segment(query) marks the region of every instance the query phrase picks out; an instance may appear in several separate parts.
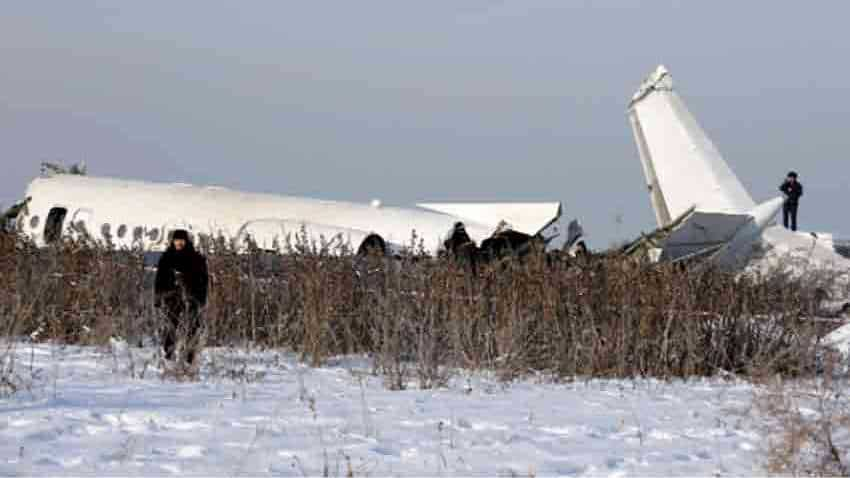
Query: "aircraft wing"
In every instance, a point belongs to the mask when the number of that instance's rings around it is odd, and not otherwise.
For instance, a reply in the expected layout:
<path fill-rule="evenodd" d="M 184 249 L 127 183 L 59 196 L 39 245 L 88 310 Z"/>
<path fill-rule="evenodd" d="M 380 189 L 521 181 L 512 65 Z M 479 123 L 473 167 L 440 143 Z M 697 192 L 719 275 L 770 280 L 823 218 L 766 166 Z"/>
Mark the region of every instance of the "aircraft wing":
<path fill-rule="evenodd" d="M 751 210 L 756 204 L 674 90 L 672 78 L 663 66 L 659 66 L 644 82 L 632 99 L 628 112 L 657 220 L 659 226 L 663 227 L 692 207 L 699 211 L 737 215 Z"/>
<path fill-rule="evenodd" d="M 512 230 L 533 236 L 540 232 L 559 218 L 561 214 L 561 204 L 557 202 L 548 202 L 544 203 L 418 203 L 417 207 L 438 212 L 497 229 L 502 222 L 506 223 Z"/>

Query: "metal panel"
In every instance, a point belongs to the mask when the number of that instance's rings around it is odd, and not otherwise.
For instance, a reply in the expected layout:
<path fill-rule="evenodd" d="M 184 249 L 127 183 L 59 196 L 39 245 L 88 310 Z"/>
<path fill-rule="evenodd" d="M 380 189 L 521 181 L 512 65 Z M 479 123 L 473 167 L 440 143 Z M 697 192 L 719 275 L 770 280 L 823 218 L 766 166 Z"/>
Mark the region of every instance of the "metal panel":
<path fill-rule="evenodd" d="M 62 200 L 70 204 L 69 210 L 87 209 L 97 214 L 98 221 L 125 225 L 132 231 L 139 227 L 150 228 L 171 225 L 178 219 L 192 226 L 196 234 L 234 238 L 246 223 L 262 220 L 275 220 L 295 224 L 309 224 L 318 233 L 331 230 L 355 235 L 376 234 L 390 247 L 409 245 L 414 233 L 427 252 L 437 253 L 456 221 L 464 221 L 468 235 L 478 243 L 491 236 L 503 220 L 522 232 L 537 233 L 560 216 L 560 203 L 506 203 L 466 204 L 454 212 L 468 214 L 473 217 L 463 217 L 444 212 L 435 212 L 417 208 L 385 207 L 377 203 L 372 205 L 289 196 L 241 192 L 224 188 L 213 188 L 72 175 L 56 175 L 48 178 L 37 178 L 30 183 L 27 195 L 33 197 L 32 209 L 44 215 L 52 204 Z M 132 247 L 134 234 L 128 234 L 123 238 L 115 238 L 116 247 Z M 166 247 L 166 240 L 144 241 L 146 247 L 158 250 Z M 159 239 L 164 237 L 164 231 L 159 230 Z M 458 205 L 444 205 L 450 208 Z"/>
<path fill-rule="evenodd" d="M 489 226 L 495 229 L 503 222 L 513 230 L 529 235 L 537 234 L 559 218 L 561 214 L 561 208 L 560 203 L 553 202 L 549 203 L 420 203 L 416 205 L 421 208 L 443 213 L 480 224 Z"/>
<path fill-rule="evenodd" d="M 659 67 L 644 83 L 636 94 L 630 107 L 630 114 L 637 118 L 643 143 L 639 145 L 639 150 L 645 149 L 644 155 L 650 159 L 670 217 L 676 217 L 693 205 L 699 210 L 735 214 L 745 213 L 756 205 L 753 200 L 674 90 L 672 79 L 666 69 Z"/>

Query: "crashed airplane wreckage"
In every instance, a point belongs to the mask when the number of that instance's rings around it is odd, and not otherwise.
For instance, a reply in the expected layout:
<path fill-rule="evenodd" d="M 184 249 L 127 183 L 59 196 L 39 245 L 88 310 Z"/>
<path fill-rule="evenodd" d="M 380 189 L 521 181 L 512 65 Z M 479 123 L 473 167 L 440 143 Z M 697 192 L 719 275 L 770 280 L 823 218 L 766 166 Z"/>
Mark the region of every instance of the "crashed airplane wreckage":
<path fill-rule="evenodd" d="M 264 249 L 284 248 L 288 239 L 294 243 L 300 238 L 323 244 L 333 251 L 345 246 L 362 254 L 372 249 L 392 255 L 410 246 L 415 233 L 416 245 L 429 254 L 468 252 L 483 254 L 484 247 L 522 251 L 535 241 L 546 243 L 555 237 L 556 232 L 547 236 L 547 229 L 560 218 L 562 210 L 560 202 L 522 203 L 422 203 L 413 208 L 384 207 L 379 201 L 365 204 L 243 192 L 220 187 L 171 184 L 94 177 L 51 170 L 31 182 L 26 192 L 26 200 L 15 205 L 6 215 L 14 218 L 15 228 L 29 237 L 40 247 L 54 243 L 65 237 L 78 237 L 82 235 L 109 243 L 119 248 L 140 247 L 148 251 L 161 252 L 168 246 L 170 233 L 177 229 L 185 229 L 195 236 L 222 237 L 232 240 L 243 250 L 251 245 Z"/>
<path fill-rule="evenodd" d="M 736 270 L 751 264 L 755 257 L 764 257 L 768 250 L 775 257 L 788 257 L 826 268 L 850 270 L 850 260 L 839 254 L 841 243 L 834 243 L 830 234 L 793 232 L 776 225 L 774 219 L 783 206 L 784 197 L 778 197 L 756 204 L 675 91 L 671 74 L 660 65 L 643 83 L 631 99 L 628 114 L 644 173 L 651 202 L 659 228 L 626 246 L 623 250 L 629 254 L 648 254 L 653 260 L 680 261 L 695 259 L 708 260 L 722 267 Z"/>

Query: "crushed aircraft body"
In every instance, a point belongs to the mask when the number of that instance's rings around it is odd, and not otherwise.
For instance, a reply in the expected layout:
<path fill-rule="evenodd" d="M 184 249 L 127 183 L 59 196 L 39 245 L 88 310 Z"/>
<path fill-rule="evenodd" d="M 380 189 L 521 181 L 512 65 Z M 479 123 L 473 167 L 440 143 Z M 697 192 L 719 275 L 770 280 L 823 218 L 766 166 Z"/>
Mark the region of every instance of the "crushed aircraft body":
<path fill-rule="evenodd" d="M 294 242 L 300 238 L 325 244 L 331 249 L 343 244 L 354 251 L 363 252 L 369 247 L 391 254 L 407 247 L 422 247 L 426 253 L 436 254 L 457 243 L 480 245 L 490 239 L 508 233 L 522 242 L 534 239 L 548 240 L 546 229 L 561 217 L 561 202 L 515 203 L 421 203 L 411 208 L 385 207 L 378 201 L 367 204 L 243 192 L 220 187 L 170 184 L 50 172 L 31 181 L 26 192 L 26 201 L 14 211 L 16 228 L 41 246 L 58 241 L 63 237 L 83 235 L 121 247 L 140 247 L 148 251 L 161 251 L 166 249 L 172 230 L 185 229 L 191 234 L 232 239 L 239 245 L 250 243 L 264 249 L 283 248 L 288 239 Z M 416 244 L 411 244 L 415 234 Z"/>

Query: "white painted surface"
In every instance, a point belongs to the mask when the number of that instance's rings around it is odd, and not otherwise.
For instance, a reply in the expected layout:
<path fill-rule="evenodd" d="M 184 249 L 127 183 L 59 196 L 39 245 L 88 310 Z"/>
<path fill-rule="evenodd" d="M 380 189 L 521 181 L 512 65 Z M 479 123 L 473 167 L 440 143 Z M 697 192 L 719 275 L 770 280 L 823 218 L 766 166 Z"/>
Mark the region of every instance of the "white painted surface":
<path fill-rule="evenodd" d="M 460 218 L 464 220 L 496 227 L 503 221 L 511 229 L 531 235 L 535 234 L 548 225 L 561 215 L 561 204 L 557 202 L 547 203 L 418 203 L 418 207 Z"/>
<path fill-rule="evenodd" d="M 104 224 L 110 225 L 113 243 L 119 246 L 130 246 L 134 244 L 133 232 L 136 227 L 144 228 L 143 247 L 153 250 L 162 250 L 166 245 L 166 231 L 179 227 L 188 229 L 192 232 L 240 239 L 249 233 L 263 247 L 269 246 L 305 229 L 310 239 L 329 238 L 338 235 L 349 241 L 355 250 L 366 236 L 378 233 L 393 249 L 409 245 L 414 231 L 423 242 L 427 251 L 433 253 L 438 251 L 456 221 L 463 221 L 471 238 L 478 242 L 489 237 L 503 219 L 517 224 L 519 231 L 534 235 L 559 217 L 561 207 L 559 203 L 489 204 L 482 208 L 466 210 L 468 217 L 459 217 L 449 214 L 414 208 L 388 207 L 378 203 L 364 204 L 242 192 L 220 187 L 202 187 L 185 184 L 168 184 L 72 175 L 57 175 L 33 180 L 26 193 L 32 200 L 28 207 L 29 216 L 23 218 L 24 230 L 42 244 L 45 220 L 52 207 L 68 208 L 66 226 L 78 211 L 85 211 L 87 230 L 96 238 L 102 238 L 101 229 Z M 39 216 L 39 226 L 33 229 L 29 223 L 31 216 Z M 125 237 L 117 237 L 117 230 L 122 225 L 126 226 Z"/>
<path fill-rule="evenodd" d="M 707 212 L 737 214 L 746 213 L 756 205 L 753 200 L 674 90 L 672 76 L 660 65 L 645 81 L 634 97 L 629 109 L 636 138 L 643 138 L 638 149 L 644 163 L 651 163 L 654 168 L 654 178 L 644 165 L 647 185 L 659 189 L 670 218 L 677 217 L 695 205 L 697 210 Z"/>

